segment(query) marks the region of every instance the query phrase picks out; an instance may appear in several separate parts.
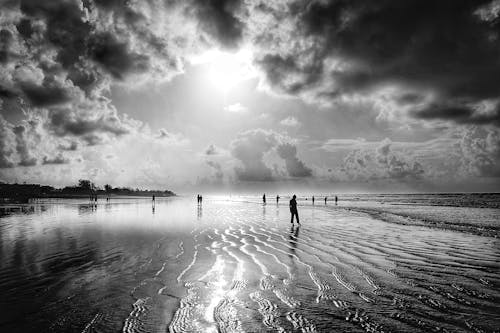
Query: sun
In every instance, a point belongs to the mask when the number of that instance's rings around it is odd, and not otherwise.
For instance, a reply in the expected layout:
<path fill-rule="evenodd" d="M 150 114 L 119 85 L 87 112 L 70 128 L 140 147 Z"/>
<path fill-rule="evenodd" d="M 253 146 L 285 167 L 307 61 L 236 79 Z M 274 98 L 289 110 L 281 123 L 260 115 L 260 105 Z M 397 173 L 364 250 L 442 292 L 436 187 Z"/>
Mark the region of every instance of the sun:
<path fill-rule="evenodd" d="M 240 82 L 248 80 L 257 76 L 257 72 L 252 62 L 252 55 L 250 51 L 246 49 L 242 49 L 233 53 L 216 50 L 212 50 L 205 53 L 194 60 L 193 63 L 202 64 L 206 65 L 208 81 L 216 88 L 224 93 L 228 92 Z"/>

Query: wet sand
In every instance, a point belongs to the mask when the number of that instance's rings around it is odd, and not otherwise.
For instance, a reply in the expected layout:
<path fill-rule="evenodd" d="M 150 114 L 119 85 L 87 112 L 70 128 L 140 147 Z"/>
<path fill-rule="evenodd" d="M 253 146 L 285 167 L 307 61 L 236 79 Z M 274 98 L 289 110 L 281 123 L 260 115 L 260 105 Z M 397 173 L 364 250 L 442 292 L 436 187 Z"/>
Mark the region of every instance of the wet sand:
<path fill-rule="evenodd" d="M 66 201 L 28 206 L 0 219 L 0 293 L 0 330 L 7 332 L 73 331 L 78 332 L 314 332 L 427 332 L 436 331 L 493 332 L 500 327 L 500 250 L 498 238 L 423 226 L 389 223 L 366 213 L 325 205 L 299 207 L 302 227 L 291 227 L 287 205 L 249 203 L 205 199 L 201 208 L 191 200 L 179 199 L 157 200 L 154 212 L 148 200 L 125 200 L 91 206 L 84 203 Z"/>

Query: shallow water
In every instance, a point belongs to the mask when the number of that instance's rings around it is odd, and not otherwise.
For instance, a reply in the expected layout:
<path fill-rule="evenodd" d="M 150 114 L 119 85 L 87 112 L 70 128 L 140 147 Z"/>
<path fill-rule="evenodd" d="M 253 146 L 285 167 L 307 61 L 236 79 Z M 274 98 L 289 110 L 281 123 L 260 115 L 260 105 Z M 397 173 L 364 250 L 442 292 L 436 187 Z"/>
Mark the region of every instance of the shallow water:
<path fill-rule="evenodd" d="M 362 332 L 497 331 L 500 326 L 500 246 L 498 238 L 417 224 L 390 223 L 376 215 L 340 206 L 304 205 L 300 207 L 301 227 L 291 229 L 287 205 L 261 204 L 204 198 L 203 208 L 186 199 L 159 199 L 154 210 L 147 199 L 113 199 L 111 203 L 101 202 L 96 206 L 74 200 L 55 200 L 51 202 L 3 208 L 0 225 L 0 332 L 117 332 L 259 332 L 264 331 L 291 332 Z"/>

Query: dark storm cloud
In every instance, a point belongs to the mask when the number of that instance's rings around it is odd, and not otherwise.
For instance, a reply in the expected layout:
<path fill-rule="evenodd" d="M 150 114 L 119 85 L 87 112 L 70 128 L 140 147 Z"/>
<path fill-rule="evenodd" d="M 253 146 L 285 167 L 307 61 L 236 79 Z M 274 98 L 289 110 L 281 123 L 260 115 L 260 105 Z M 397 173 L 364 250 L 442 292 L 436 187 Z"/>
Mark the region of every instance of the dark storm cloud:
<path fill-rule="evenodd" d="M 289 143 L 285 143 L 277 146 L 277 152 L 280 157 L 284 159 L 286 168 L 289 176 L 294 177 L 307 177 L 312 176 L 312 170 L 305 165 L 302 161 L 298 159 L 297 154 L 297 147 Z"/>
<path fill-rule="evenodd" d="M 69 89 L 48 82 L 44 82 L 42 85 L 38 85 L 31 83 L 25 83 L 19 84 L 24 94 L 32 105 L 38 107 L 42 107 L 60 104 L 68 102 L 72 99 Z"/>
<path fill-rule="evenodd" d="M 93 36 L 89 41 L 90 45 L 89 49 L 91 58 L 100 65 L 115 78 L 119 79 L 123 79 L 127 74 L 135 72 L 146 72 L 149 68 L 149 60 L 148 56 L 130 51 L 126 42 L 121 42 L 113 35 L 109 33 L 102 33 Z"/>
<path fill-rule="evenodd" d="M 12 42 L 13 38 L 12 33 L 8 30 L 4 29 L 0 29 L 0 64 L 9 62 L 8 61 L 10 56 L 10 46 Z"/>
<path fill-rule="evenodd" d="M 414 111 L 412 115 L 417 118 L 424 119 L 441 119 L 452 120 L 459 123 L 464 123 L 481 125 L 490 124 L 500 126 L 500 105 L 496 105 L 492 110 L 486 113 L 476 112 L 473 107 L 461 104 L 452 105 L 448 104 L 437 104 L 433 103 L 428 105 L 423 109 Z"/>
<path fill-rule="evenodd" d="M 369 92 L 387 85 L 403 87 L 418 91 L 431 91 L 436 100 L 432 102 L 441 104 L 459 101 L 463 106 L 500 97 L 500 21 L 497 15 L 480 15 L 477 11 L 491 1 L 375 1 L 371 2 L 339 0 L 335 1 L 296 1 L 288 5 L 289 19 L 296 29 L 287 43 L 280 30 L 266 30 L 258 36 L 260 40 L 273 40 L 277 47 L 269 43 L 270 50 L 264 50 L 258 62 L 264 70 L 272 86 L 288 94 L 311 94 L 313 98 L 331 100 L 344 95 Z M 404 103 L 417 104 L 422 101 L 415 95 L 402 98 Z M 457 120 L 475 123 L 474 117 L 463 116 L 459 107 Z M 455 120 L 445 112 L 443 118 Z M 436 118 L 440 118 L 440 112 L 436 110 Z"/>
<path fill-rule="evenodd" d="M 193 1 L 193 9 L 200 24 L 203 30 L 216 39 L 219 43 L 228 48 L 236 48 L 243 36 L 244 23 L 237 17 L 237 12 L 241 9 L 242 1 L 238 0 L 199 0 L 197 1 Z"/>
<path fill-rule="evenodd" d="M 126 134 L 130 131 L 115 114 L 111 113 L 95 118 L 84 118 L 68 110 L 59 110 L 61 111 L 51 113 L 50 118 L 50 126 L 52 131 L 59 136 L 65 136 L 69 135 L 76 136 L 87 136 L 94 133 L 110 133 L 119 136 Z"/>

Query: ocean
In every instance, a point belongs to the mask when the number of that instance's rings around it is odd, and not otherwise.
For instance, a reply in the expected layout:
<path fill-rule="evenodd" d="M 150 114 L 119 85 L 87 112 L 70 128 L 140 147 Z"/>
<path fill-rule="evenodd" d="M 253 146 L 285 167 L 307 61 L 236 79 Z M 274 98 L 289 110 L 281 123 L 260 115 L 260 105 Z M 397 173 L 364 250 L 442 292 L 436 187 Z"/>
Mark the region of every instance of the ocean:
<path fill-rule="evenodd" d="M 337 205 L 332 199 L 335 194 L 317 193 L 312 205 L 312 195 L 299 195 L 298 206 L 301 225 L 291 224 L 287 195 L 282 195 L 278 205 L 274 195 L 268 194 L 265 206 L 260 196 L 204 196 L 201 206 L 192 198 L 157 198 L 154 205 L 149 198 L 113 198 L 108 202 L 101 198 L 96 205 L 83 200 L 52 199 L 21 205 L 3 205 L 0 211 L 0 332 L 335 332 L 498 332 L 500 325 L 500 248 L 499 237 L 500 194 L 338 194 Z"/>

